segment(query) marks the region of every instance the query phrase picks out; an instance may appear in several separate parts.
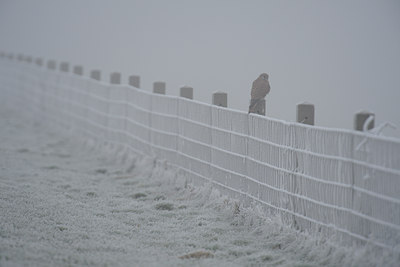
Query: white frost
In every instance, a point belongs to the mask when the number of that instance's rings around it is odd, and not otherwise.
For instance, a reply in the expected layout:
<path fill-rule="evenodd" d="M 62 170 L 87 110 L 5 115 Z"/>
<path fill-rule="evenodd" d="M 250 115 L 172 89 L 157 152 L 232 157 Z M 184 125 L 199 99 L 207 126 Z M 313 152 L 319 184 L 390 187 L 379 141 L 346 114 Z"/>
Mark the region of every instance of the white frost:
<path fill-rule="evenodd" d="M 138 156 L 121 148 L 97 143 L 58 126 L 45 124 L 38 118 L 23 110 L 14 99 L 0 97 L 0 215 L 0 266 L 67 266 L 71 265 L 122 266 L 229 266 L 270 265 L 288 266 L 299 265 L 371 266 L 396 265 L 400 255 L 374 253 L 368 246 L 361 249 L 352 249 L 338 246 L 317 237 L 296 231 L 282 224 L 279 217 L 263 217 L 266 213 L 258 206 L 243 208 L 235 200 L 223 196 L 210 186 L 196 187 L 186 183 L 185 179 L 165 162 L 151 158 Z M 201 259 L 180 259 L 180 257 L 198 251 L 209 252 L 213 257 Z"/>

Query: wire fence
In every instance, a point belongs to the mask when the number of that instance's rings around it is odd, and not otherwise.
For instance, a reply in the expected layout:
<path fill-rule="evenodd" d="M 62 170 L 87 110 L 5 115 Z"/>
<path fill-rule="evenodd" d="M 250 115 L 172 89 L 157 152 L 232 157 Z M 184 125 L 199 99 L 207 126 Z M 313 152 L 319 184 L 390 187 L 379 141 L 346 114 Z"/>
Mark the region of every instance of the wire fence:
<path fill-rule="evenodd" d="M 367 243 L 388 249 L 399 249 L 400 239 L 400 141 L 359 132 L 318 127 L 282 121 L 207 104 L 179 97 L 155 94 L 127 85 L 109 84 L 86 77 L 48 69 L 3 58 L 0 65 L 0 82 L 2 97 L 16 97 L 20 102 L 21 109 L 29 107 L 41 117 L 51 119 L 100 140 L 121 145 L 141 154 L 164 159 L 176 166 L 187 179 L 195 183 L 212 183 L 225 193 L 245 203 L 257 202 L 269 213 L 279 214 L 285 222 L 306 231 L 317 232 L 351 243 Z"/>

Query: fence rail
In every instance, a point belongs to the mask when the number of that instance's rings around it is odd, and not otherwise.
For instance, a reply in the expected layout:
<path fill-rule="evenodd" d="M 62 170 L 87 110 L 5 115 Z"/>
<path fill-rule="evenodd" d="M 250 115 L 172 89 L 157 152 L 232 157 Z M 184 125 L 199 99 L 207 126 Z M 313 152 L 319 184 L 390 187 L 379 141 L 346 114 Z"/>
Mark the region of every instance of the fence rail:
<path fill-rule="evenodd" d="M 331 129 L 287 122 L 198 102 L 185 98 L 152 93 L 129 85 L 111 84 L 79 75 L 4 58 L 0 60 L 0 85 L 2 97 L 18 97 L 22 107 L 30 107 L 40 116 L 50 118 L 98 139 L 128 147 L 138 153 L 165 159 L 178 168 L 190 180 L 196 183 L 210 182 L 226 193 L 246 203 L 254 201 L 262 205 L 269 212 L 280 214 L 284 221 L 304 230 L 321 232 L 328 236 L 333 235 L 342 241 L 373 244 L 384 248 L 399 249 L 400 239 L 400 141 L 353 131 Z"/>

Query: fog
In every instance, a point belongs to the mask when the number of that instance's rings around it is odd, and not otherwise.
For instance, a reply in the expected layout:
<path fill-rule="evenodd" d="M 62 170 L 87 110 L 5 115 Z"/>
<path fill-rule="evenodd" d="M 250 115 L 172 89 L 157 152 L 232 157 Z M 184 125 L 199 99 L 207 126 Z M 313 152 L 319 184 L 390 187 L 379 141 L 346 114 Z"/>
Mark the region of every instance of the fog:
<path fill-rule="evenodd" d="M 252 81 L 262 72 L 268 73 L 272 91 L 267 97 L 267 116 L 291 121 L 295 120 L 296 104 L 306 101 L 315 104 L 316 116 L 316 125 L 352 129 L 354 113 L 360 110 L 369 110 L 376 113 L 376 125 L 388 121 L 398 125 L 398 130 L 385 129 L 384 135 L 400 137 L 399 79 L 400 73 L 400 0 L 373 1 L 366 0 L 314 1 L 221 1 L 210 0 L 194 1 L 175 0 L 119 1 L 83 1 L 75 0 L 63 1 L 45 0 L 29 1 L 1 0 L 0 5 L 0 51 L 19 53 L 83 65 L 86 73 L 93 69 L 101 69 L 104 80 L 108 80 L 110 71 L 120 71 L 125 82 L 130 74 L 141 75 L 142 89 L 151 90 L 153 81 L 166 81 L 168 94 L 177 95 L 180 86 L 187 85 L 194 87 L 194 99 L 210 103 L 212 93 L 218 90 L 228 92 L 228 107 L 247 111 Z"/>

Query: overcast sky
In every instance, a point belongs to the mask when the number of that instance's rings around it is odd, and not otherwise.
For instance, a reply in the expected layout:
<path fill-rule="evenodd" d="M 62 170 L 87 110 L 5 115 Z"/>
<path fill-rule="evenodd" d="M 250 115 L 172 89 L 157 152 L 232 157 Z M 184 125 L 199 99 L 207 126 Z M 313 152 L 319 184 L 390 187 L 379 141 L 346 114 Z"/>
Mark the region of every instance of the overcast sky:
<path fill-rule="evenodd" d="M 0 49 L 7 52 L 22 53 L 49 59 L 65 60 L 75 64 L 83 64 L 86 71 L 96 68 L 102 69 L 105 81 L 111 71 L 121 71 L 125 82 L 129 74 L 141 75 L 143 89 L 150 90 L 154 81 L 160 80 L 167 82 L 167 94 L 177 95 L 180 86 L 189 85 L 195 88 L 195 99 L 210 103 L 212 93 L 218 90 L 228 92 L 228 107 L 247 111 L 252 81 L 263 71 L 270 75 L 271 92 L 267 97 L 267 116 L 291 121 L 295 120 L 296 104 L 306 101 L 315 104 L 317 125 L 342 128 L 352 128 L 354 112 L 361 110 L 375 111 L 377 117 L 376 124 L 389 121 L 399 126 L 398 130 L 385 130 L 385 134 L 400 137 L 400 0 L 337 0 L 333 1 L 309 0 L 288 1 L 182 0 L 105 1 L 59 0 L 0 0 Z"/>

